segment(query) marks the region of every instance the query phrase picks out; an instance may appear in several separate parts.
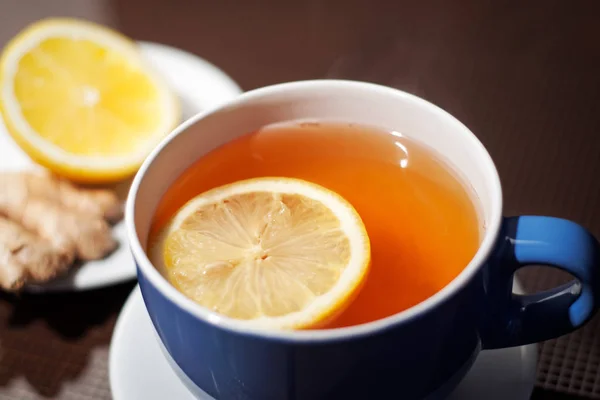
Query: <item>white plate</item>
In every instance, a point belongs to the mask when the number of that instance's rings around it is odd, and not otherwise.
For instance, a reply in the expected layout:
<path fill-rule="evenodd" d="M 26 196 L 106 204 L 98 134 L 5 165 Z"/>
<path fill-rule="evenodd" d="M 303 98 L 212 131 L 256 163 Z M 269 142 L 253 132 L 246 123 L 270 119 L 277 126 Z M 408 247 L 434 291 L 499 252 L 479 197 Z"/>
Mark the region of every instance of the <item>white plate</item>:
<path fill-rule="evenodd" d="M 114 400 L 142 399 L 147 400 L 161 400 L 165 399 L 190 400 L 195 399 L 178 377 L 163 354 L 154 329 L 144 304 L 139 287 L 136 287 L 125 304 L 118 319 L 111 342 L 109 360 L 109 376 L 111 389 Z M 532 391 L 536 372 L 537 350 L 535 345 L 481 352 L 473 367 L 448 400 L 529 400 Z M 211 400 L 208 395 L 202 399 Z"/>
<path fill-rule="evenodd" d="M 197 113 L 224 103 L 241 93 L 239 86 L 221 70 L 201 58 L 181 50 L 160 44 L 139 42 L 143 54 L 173 89 L 181 100 L 183 121 Z M 135 266 L 129 252 L 124 223 L 122 222 L 114 226 L 113 233 L 119 244 L 118 250 L 105 259 L 86 263 L 66 276 L 44 285 L 27 286 L 26 290 L 38 292 L 66 290 L 81 291 L 114 284 L 135 278 Z M 18 170 L 36 168 L 35 164 L 30 160 L 12 140 L 7 133 L 4 125 L 0 119 L 0 171 Z M 127 195 L 128 182 L 123 182 L 117 189 L 123 198 Z"/>

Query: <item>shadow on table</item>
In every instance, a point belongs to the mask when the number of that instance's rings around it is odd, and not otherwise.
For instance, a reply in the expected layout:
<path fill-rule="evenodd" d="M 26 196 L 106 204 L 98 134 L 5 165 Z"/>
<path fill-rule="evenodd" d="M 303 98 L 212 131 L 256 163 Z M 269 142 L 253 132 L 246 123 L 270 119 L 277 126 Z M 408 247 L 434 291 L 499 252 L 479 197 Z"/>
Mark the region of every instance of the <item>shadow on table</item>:
<path fill-rule="evenodd" d="M 114 287 L 78 293 L 23 294 L 18 296 L 0 293 L 0 387 L 6 387 L 18 378 L 24 378 L 33 389 L 43 397 L 54 398 L 60 391 L 63 384 L 77 378 L 88 365 L 91 353 L 96 349 L 108 346 L 117 315 L 135 283 L 129 282 Z"/>

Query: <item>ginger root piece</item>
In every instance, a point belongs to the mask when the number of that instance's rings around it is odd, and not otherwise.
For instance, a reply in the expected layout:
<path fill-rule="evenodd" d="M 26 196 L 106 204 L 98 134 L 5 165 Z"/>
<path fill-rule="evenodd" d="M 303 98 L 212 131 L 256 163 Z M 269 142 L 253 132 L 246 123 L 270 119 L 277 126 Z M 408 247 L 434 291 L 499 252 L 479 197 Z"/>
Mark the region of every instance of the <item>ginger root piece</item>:
<path fill-rule="evenodd" d="M 19 209 L 7 208 L 6 215 L 13 220 L 18 222 L 25 228 L 35 233 L 50 243 L 58 251 L 73 254 L 79 259 L 86 261 L 101 258 L 116 249 L 117 243 L 112 236 L 109 224 L 101 217 L 96 215 L 88 215 L 65 208 L 43 199 L 33 198 L 23 203 Z M 3 211 L 1 197 L 0 193 L 0 213 Z"/>
<path fill-rule="evenodd" d="M 107 221 L 115 222 L 122 217 L 122 206 L 116 195 L 108 190 L 79 188 L 60 178 L 46 173 L 30 172 L 0 172 L 0 287 L 10 290 L 17 290 L 25 283 L 30 281 L 41 282 L 46 281 L 67 270 L 76 259 L 84 261 L 99 259 L 113 251 L 117 245 Z"/>
<path fill-rule="evenodd" d="M 0 214 L 5 216 L 46 240 L 59 252 L 71 254 L 84 261 L 102 258 L 116 248 L 117 243 L 112 237 L 110 227 L 104 218 L 115 220 L 122 216 L 121 206 L 114 193 L 107 190 L 93 189 L 79 189 L 68 182 L 49 174 L 33 172 L 13 172 L 9 173 L 0 173 Z"/>
<path fill-rule="evenodd" d="M 19 225 L 0 216 L 0 287 L 6 290 L 15 291 L 21 288 L 27 282 L 45 282 L 66 271 L 73 262 L 72 254 L 64 253 L 52 248 L 50 244 L 30 233 Z"/>
<path fill-rule="evenodd" d="M 10 190 L 10 202 L 15 202 L 27 198 L 42 198 L 50 202 L 59 204 L 68 209 L 88 215 L 95 215 L 103 218 L 111 222 L 115 222 L 121 219 L 123 215 L 123 209 L 121 203 L 113 191 L 100 189 L 85 189 L 76 187 L 68 181 L 48 173 L 41 172 L 10 172 L 0 173 L 0 196 Z M 5 203 L 0 197 L 0 204 Z"/>

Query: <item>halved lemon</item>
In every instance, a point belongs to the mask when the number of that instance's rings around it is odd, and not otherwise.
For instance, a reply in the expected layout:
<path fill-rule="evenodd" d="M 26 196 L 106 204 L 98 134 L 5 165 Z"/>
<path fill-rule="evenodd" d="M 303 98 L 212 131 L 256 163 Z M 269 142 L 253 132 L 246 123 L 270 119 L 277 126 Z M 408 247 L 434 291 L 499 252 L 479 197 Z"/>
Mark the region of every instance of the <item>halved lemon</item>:
<path fill-rule="evenodd" d="M 133 174 L 151 150 L 181 120 L 178 102 L 165 83 L 142 58 L 135 43 L 121 34 L 93 23 L 70 19 L 50 19 L 35 23 L 18 34 L 5 48 L 0 59 L 0 106 L 7 128 L 14 139 L 29 156 L 40 164 L 59 174 L 75 180 L 87 182 L 114 181 Z"/>
<path fill-rule="evenodd" d="M 210 190 L 192 199 L 181 208 L 153 242 L 149 254 L 152 261 L 179 291 L 206 308 L 257 328 L 280 329 L 301 329 L 318 327 L 328 322 L 346 308 L 358 292 L 367 275 L 370 263 L 370 245 L 368 235 L 359 215 L 347 201 L 337 194 L 323 187 L 303 180 L 284 178 L 258 178 L 238 182 Z"/>

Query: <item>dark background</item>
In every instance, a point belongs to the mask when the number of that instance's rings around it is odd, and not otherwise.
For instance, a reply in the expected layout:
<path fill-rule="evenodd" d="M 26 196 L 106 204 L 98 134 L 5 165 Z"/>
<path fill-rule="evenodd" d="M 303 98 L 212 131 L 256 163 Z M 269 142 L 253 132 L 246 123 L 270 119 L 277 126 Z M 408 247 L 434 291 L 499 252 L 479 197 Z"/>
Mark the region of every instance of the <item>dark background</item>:
<path fill-rule="evenodd" d="M 496 162 L 504 185 L 505 214 L 547 214 L 576 220 L 600 237 L 600 90 L 600 2 L 552 0 L 511 1 L 297 0 L 246 1 L 221 0 L 0 0 L 0 47 L 28 23 L 47 16 L 79 16 L 112 26 L 137 39 L 165 43 L 193 52 L 221 67 L 246 90 L 278 82 L 316 78 L 343 78 L 364 80 L 392 86 L 418 95 L 448 110 L 470 127 L 488 149 Z M 60 398 L 64 399 L 109 398 L 107 375 L 107 350 L 116 315 L 134 283 L 82 294 L 39 296 L 0 296 L 0 399 Z M 551 393 L 558 391 L 600 398 L 600 379 L 596 379 L 600 362 L 600 322 L 596 319 L 580 332 L 541 345 L 538 384 L 534 399 L 568 398 Z M 524 274 L 525 286 L 533 291 L 554 285 L 564 277 L 547 269 L 533 268 Z"/>

